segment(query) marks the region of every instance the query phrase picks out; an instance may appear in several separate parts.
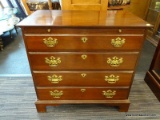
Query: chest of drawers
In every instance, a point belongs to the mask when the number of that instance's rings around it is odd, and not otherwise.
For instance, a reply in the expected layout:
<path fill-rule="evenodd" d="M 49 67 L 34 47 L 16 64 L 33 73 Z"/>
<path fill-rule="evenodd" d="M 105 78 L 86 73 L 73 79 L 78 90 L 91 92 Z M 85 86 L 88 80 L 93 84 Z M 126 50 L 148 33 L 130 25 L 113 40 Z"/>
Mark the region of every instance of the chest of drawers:
<path fill-rule="evenodd" d="M 28 17 L 18 24 L 22 29 L 23 36 L 29 61 L 37 96 L 36 107 L 38 112 L 46 112 L 46 106 L 53 106 L 59 104 L 92 104 L 97 103 L 118 106 L 120 111 L 127 112 L 130 104 L 129 95 L 136 67 L 145 36 L 145 29 L 152 26 L 126 11 L 106 11 L 102 12 L 92 11 L 47 11 L 39 10 Z M 84 13 L 86 17 L 83 18 Z M 94 17 L 90 16 L 94 14 Z"/>

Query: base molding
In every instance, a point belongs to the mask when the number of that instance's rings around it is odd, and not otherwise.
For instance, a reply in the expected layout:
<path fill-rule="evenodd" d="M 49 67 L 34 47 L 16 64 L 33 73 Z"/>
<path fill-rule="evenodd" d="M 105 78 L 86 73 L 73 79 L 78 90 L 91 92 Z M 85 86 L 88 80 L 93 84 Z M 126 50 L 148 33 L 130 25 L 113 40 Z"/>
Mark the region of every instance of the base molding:
<path fill-rule="evenodd" d="M 130 102 L 127 98 L 126 100 L 37 100 L 35 103 L 37 110 L 37 112 L 46 112 L 46 106 L 56 106 L 62 104 L 104 104 L 110 106 L 118 106 L 119 108 L 119 112 L 127 112 L 129 108 L 130 104 Z"/>

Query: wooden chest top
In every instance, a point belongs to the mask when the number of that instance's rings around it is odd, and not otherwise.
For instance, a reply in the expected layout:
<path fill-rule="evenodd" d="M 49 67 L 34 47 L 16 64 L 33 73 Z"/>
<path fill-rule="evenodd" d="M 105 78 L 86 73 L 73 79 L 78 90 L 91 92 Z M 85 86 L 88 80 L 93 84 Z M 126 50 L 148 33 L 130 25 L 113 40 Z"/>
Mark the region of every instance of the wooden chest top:
<path fill-rule="evenodd" d="M 144 28 L 153 26 L 149 24 L 143 20 L 138 17 L 127 11 L 119 10 L 98 11 L 70 11 L 52 10 L 38 10 L 22 21 L 17 25 L 21 27 L 33 26 L 45 26 L 64 27 L 106 27 L 133 27 L 133 28 L 137 27 Z"/>

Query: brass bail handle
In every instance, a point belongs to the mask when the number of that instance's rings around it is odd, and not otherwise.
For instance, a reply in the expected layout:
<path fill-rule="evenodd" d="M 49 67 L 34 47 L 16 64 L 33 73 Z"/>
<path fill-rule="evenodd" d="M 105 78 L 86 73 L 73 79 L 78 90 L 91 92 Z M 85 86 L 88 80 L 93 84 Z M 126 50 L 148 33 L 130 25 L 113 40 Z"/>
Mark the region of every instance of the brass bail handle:
<path fill-rule="evenodd" d="M 49 38 L 45 38 L 44 37 L 43 42 L 47 47 L 55 47 L 58 43 L 58 39 L 57 38 L 47 37 Z"/>
<path fill-rule="evenodd" d="M 111 39 L 111 45 L 112 45 L 117 48 L 122 47 L 125 43 L 126 40 L 124 38 L 118 37 L 114 39 Z"/>
<path fill-rule="evenodd" d="M 113 74 L 109 75 L 110 76 L 106 75 L 105 77 L 105 81 L 109 83 L 110 84 L 115 84 L 118 80 L 119 82 L 119 79 L 120 77 Z"/>
<path fill-rule="evenodd" d="M 62 82 L 63 78 L 62 75 L 58 75 L 54 74 L 50 76 L 47 76 L 48 80 L 53 84 L 58 84 L 61 80 Z"/>
<path fill-rule="evenodd" d="M 58 66 L 61 62 L 61 58 L 59 57 L 55 58 L 57 57 L 51 56 L 48 58 L 47 56 L 45 59 L 45 63 L 49 65 L 50 67 L 54 67 Z"/>
<path fill-rule="evenodd" d="M 113 67 L 118 67 L 119 66 L 124 62 L 122 57 L 118 58 L 119 57 L 115 56 L 111 58 L 109 58 L 111 57 L 107 58 L 107 64 L 108 64 Z"/>
<path fill-rule="evenodd" d="M 81 89 L 81 92 L 85 92 L 87 90 L 85 89 Z"/>
<path fill-rule="evenodd" d="M 107 98 L 112 98 L 116 95 L 116 91 L 114 90 L 109 90 L 105 91 L 102 91 L 102 95 L 106 96 L 104 97 Z"/>

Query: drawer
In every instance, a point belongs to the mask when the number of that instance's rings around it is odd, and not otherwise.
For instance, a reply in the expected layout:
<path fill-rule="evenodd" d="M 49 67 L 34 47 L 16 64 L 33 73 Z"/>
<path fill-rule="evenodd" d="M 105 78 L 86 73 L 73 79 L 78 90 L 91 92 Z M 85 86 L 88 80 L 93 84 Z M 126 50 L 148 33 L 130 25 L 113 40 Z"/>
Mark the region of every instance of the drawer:
<path fill-rule="evenodd" d="M 48 36 L 42 35 L 43 36 L 37 35 L 34 36 L 30 35 L 26 35 L 25 38 L 25 40 L 28 51 L 69 51 L 80 51 L 85 50 L 83 51 L 102 50 L 107 50 L 105 51 L 112 50 L 140 50 L 141 47 L 144 39 L 143 35 L 133 35 L 129 36 L 119 35 L 109 36 L 111 35 L 89 35 L 73 36 L 62 35 L 64 36 L 58 35 L 52 35 Z"/>
<path fill-rule="evenodd" d="M 29 34 L 27 33 L 32 34 L 79 34 L 77 35 L 82 34 L 144 34 L 145 30 L 146 29 L 140 28 L 111 28 L 107 27 L 109 28 L 95 27 L 76 27 L 78 28 L 74 27 L 47 27 L 43 26 L 45 27 L 27 27 L 23 28 L 24 35 L 25 34 Z"/>
<path fill-rule="evenodd" d="M 117 100 L 126 99 L 128 98 L 129 90 L 128 88 L 119 89 L 115 88 L 107 88 L 99 87 L 95 88 L 83 87 L 70 87 L 64 88 L 66 87 L 56 88 L 47 88 L 39 87 L 35 90 L 37 91 L 37 96 L 39 100 Z"/>
<path fill-rule="evenodd" d="M 40 87 L 49 86 L 51 87 L 56 86 L 130 86 L 130 85 L 132 81 L 133 72 L 131 71 L 122 71 L 118 72 L 114 71 L 33 71 L 33 76 L 34 82 L 36 86 L 42 86 Z"/>
<path fill-rule="evenodd" d="M 94 52 L 96 53 L 88 52 L 47 52 L 49 53 L 41 52 L 29 52 L 29 55 L 28 55 L 30 63 L 32 70 L 75 70 L 122 70 L 126 69 L 129 70 L 133 70 L 135 67 L 138 56 L 138 52 L 105 52 L 107 53 L 99 52 Z"/>

